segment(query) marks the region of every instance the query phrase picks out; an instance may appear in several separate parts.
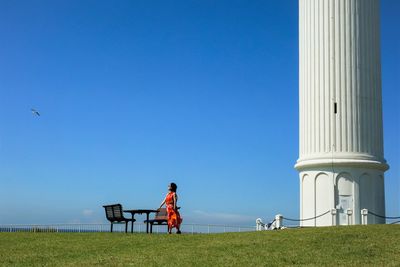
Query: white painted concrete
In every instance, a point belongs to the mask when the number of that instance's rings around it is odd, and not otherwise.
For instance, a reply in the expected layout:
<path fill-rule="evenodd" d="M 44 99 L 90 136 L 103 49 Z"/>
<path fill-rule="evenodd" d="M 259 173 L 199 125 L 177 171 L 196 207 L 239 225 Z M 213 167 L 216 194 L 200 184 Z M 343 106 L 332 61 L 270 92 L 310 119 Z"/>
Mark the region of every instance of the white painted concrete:
<path fill-rule="evenodd" d="M 383 152 L 382 108 L 381 85 L 379 14 L 379 0 L 299 0 L 299 43 L 300 64 L 299 68 L 300 108 L 300 154 L 296 166 L 300 173 L 300 213 L 302 218 L 313 217 L 334 208 L 338 208 L 336 219 L 338 224 L 347 224 L 347 208 L 352 209 L 351 224 L 360 224 L 361 209 L 366 209 L 385 216 L 384 179 L 384 172 L 388 169 Z M 320 218 L 304 222 L 303 226 L 319 226 L 332 225 L 332 216 L 330 213 Z M 383 220 L 370 216 L 368 223 L 383 223 Z"/>

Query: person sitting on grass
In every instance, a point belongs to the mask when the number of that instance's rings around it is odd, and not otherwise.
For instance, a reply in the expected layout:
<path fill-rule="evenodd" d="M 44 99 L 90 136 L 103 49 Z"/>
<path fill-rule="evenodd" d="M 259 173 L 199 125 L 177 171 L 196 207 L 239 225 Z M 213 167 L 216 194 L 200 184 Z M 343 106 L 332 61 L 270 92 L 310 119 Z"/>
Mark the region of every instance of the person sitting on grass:
<path fill-rule="evenodd" d="M 177 187 L 178 186 L 174 183 L 170 183 L 168 187 L 169 192 L 164 199 L 160 205 L 160 206 L 159 210 L 165 204 L 166 204 L 167 214 L 168 220 L 168 233 L 171 234 L 173 226 L 174 227 L 175 227 L 177 231 L 176 232 L 177 234 L 181 234 L 180 228 L 181 222 L 182 224 L 182 219 L 178 210 L 177 204 L 178 196 L 176 193 Z"/>

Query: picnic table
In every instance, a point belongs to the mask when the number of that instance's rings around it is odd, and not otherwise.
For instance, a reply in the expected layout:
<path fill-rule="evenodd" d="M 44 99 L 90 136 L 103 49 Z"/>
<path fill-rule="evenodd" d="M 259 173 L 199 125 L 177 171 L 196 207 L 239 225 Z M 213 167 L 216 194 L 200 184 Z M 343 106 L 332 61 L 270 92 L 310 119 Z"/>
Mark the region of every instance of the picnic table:
<path fill-rule="evenodd" d="M 152 213 L 157 213 L 158 211 L 159 210 L 147 209 L 133 209 L 129 210 L 124 210 L 124 212 L 131 213 L 132 216 L 132 220 L 134 220 L 134 215 L 137 214 L 141 214 L 145 213 L 146 215 L 146 233 L 149 233 L 149 214 Z"/>

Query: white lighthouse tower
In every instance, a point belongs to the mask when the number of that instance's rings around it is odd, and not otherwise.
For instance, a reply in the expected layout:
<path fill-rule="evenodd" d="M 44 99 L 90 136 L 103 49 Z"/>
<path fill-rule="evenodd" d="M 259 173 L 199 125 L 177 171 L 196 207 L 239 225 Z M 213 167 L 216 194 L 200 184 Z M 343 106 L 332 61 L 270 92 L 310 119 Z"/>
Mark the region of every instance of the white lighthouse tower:
<path fill-rule="evenodd" d="M 300 74 L 300 155 L 295 167 L 300 173 L 300 216 L 304 219 L 314 217 L 333 209 L 337 210 L 336 218 L 329 213 L 321 217 L 303 222 L 303 226 L 318 226 L 360 224 L 362 208 L 385 217 L 384 173 L 388 168 L 383 153 L 382 105 L 381 86 L 379 0 L 299 0 L 299 32 Z M 383 219 L 370 215 L 367 223 L 384 223 Z"/>

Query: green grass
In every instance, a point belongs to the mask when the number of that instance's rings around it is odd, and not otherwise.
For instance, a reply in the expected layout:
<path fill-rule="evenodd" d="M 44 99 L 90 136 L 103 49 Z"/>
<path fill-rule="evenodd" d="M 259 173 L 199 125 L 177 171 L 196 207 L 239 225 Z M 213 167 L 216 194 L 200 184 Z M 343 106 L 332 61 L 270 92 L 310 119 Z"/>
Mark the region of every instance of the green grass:
<path fill-rule="evenodd" d="M 285 266 L 289 265 L 328 266 L 400 266 L 400 225 L 371 225 L 369 226 L 337 227 L 298 229 L 242 233 L 206 234 L 192 235 L 188 234 L 178 235 L 154 234 L 90 233 L 0 233 L 0 266 L 7 266 L 168 266 Z"/>

